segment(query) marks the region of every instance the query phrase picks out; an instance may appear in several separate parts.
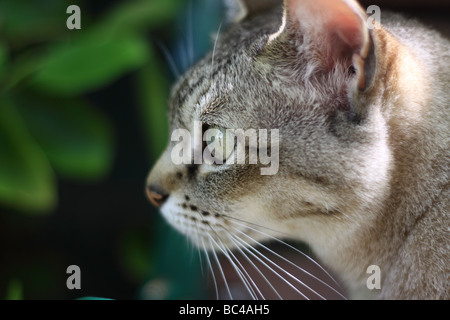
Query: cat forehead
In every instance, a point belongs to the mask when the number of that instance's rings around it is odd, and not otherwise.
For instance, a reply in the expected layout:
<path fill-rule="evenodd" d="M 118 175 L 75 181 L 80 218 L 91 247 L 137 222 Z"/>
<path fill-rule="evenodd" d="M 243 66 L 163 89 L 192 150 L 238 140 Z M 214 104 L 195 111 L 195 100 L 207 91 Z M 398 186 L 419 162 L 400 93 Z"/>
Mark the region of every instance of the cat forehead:
<path fill-rule="evenodd" d="M 231 54 L 220 52 L 213 58 L 211 53 L 195 66 L 177 83 L 173 89 L 170 101 L 170 111 L 176 116 L 181 116 L 184 118 L 191 118 L 214 113 L 220 109 L 228 105 L 242 93 L 243 86 L 257 88 L 254 72 L 249 57 L 243 52 L 239 53 L 235 51 Z M 184 109 L 181 113 L 179 109 Z"/>
<path fill-rule="evenodd" d="M 253 18 L 238 24 L 234 24 L 227 28 L 219 28 L 220 33 L 213 37 L 213 41 L 210 53 L 189 70 L 177 83 L 173 88 L 171 97 L 174 102 L 179 105 L 181 101 L 186 100 L 187 96 L 192 96 L 197 88 L 202 88 L 206 100 L 212 100 L 212 96 L 224 95 L 230 88 L 230 84 L 237 83 L 237 80 L 244 80 L 249 77 L 248 68 L 252 67 L 253 59 L 255 59 L 259 49 L 265 45 L 270 35 L 278 29 L 282 21 L 282 15 L 280 10 L 276 10 Z M 210 86 L 215 83 L 217 83 L 216 89 Z M 203 101 L 202 105 L 206 105 Z"/>
<path fill-rule="evenodd" d="M 215 62 L 221 66 L 211 67 L 211 57 L 206 58 L 204 62 L 190 71 L 174 90 L 171 105 L 172 123 L 190 123 L 194 120 L 202 120 L 206 122 L 220 124 L 224 126 L 237 126 L 244 127 L 261 125 L 268 122 L 275 124 L 277 114 L 283 112 L 292 112 L 303 117 L 308 116 L 308 112 L 316 113 L 315 109 L 326 103 L 324 99 L 328 100 L 338 94 L 330 94 L 329 89 L 336 87 L 343 87 L 330 84 L 314 85 L 313 83 L 299 84 L 286 77 L 275 74 L 270 70 L 271 66 L 259 61 L 254 61 L 248 57 L 231 60 L 224 57 Z"/>
<path fill-rule="evenodd" d="M 172 119 L 188 123 L 194 119 L 198 120 L 202 117 L 213 120 L 228 119 L 222 121 L 234 125 L 238 123 L 244 126 L 248 124 L 249 119 L 257 117 L 263 118 L 265 113 L 273 113 L 275 108 L 285 108 L 289 104 L 297 109 L 296 113 L 301 111 L 299 107 L 306 106 L 305 112 L 325 103 L 332 104 L 336 103 L 335 97 L 339 96 L 346 79 L 331 77 L 322 80 L 320 84 L 308 81 L 304 81 L 309 74 L 308 63 L 299 55 L 296 60 L 297 66 L 305 69 L 303 73 L 305 77 L 299 81 L 292 76 L 292 67 L 287 65 L 290 61 L 281 59 L 276 61 L 266 57 L 261 58 L 260 51 L 267 43 L 271 34 L 279 29 L 282 21 L 280 12 L 276 11 L 235 25 L 216 37 L 213 50 L 203 59 L 186 73 L 174 88 L 172 92 L 171 107 Z M 332 102 L 324 101 L 331 98 Z"/>

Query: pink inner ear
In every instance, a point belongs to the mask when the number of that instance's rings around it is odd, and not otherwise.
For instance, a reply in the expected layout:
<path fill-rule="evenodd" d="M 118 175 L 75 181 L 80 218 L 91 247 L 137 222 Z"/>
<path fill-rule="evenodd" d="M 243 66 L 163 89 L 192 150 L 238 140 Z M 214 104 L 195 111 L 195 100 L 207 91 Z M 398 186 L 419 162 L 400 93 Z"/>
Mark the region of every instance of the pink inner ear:
<path fill-rule="evenodd" d="M 360 18 L 355 15 L 351 16 L 337 16 L 335 20 L 329 26 L 329 30 L 335 30 L 340 39 L 354 52 L 351 53 L 361 53 L 364 47 L 365 38 L 364 35 L 364 25 Z"/>
<path fill-rule="evenodd" d="M 286 0 L 285 3 L 287 14 L 288 23 L 293 23 L 299 25 L 304 34 L 310 34 L 312 40 L 320 49 L 325 64 L 331 67 L 338 61 L 347 61 L 351 64 L 353 54 L 357 54 L 365 58 L 368 50 L 368 30 L 366 29 L 364 20 L 365 14 L 359 5 L 353 0 Z"/>

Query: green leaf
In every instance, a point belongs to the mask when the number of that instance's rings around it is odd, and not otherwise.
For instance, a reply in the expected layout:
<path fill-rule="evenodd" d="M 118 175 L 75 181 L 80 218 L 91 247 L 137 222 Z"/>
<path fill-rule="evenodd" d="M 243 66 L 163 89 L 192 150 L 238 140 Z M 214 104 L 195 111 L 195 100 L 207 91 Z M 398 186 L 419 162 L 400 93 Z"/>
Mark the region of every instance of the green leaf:
<path fill-rule="evenodd" d="M 19 52 L 16 57 L 4 63 L 4 71 L 2 75 L 1 70 L 0 66 L 0 93 L 6 93 L 17 87 L 19 85 L 26 79 L 36 72 L 39 68 L 42 59 L 40 50 L 32 49 L 25 52 Z M 8 60 L 9 56 L 5 57 Z"/>
<path fill-rule="evenodd" d="M 22 282 L 16 279 L 11 279 L 8 285 L 6 297 L 6 300 L 23 300 L 23 287 Z"/>
<path fill-rule="evenodd" d="M 184 1 L 178 0 L 141 0 L 139 1 L 127 1 L 122 3 L 110 12 L 104 19 L 102 23 L 107 28 L 118 31 L 128 30 L 129 31 L 137 31 L 145 29 L 149 29 L 157 27 L 164 23 L 169 21 L 175 17 Z"/>
<path fill-rule="evenodd" d="M 107 118 L 93 107 L 80 99 L 57 99 L 25 92 L 15 97 L 16 103 L 30 131 L 45 153 L 55 171 L 63 177 L 80 181 L 96 181 L 105 177 L 111 170 L 113 158 L 113 134 L 111 126 Z"/>
<path fill-rule="evenodd" d="M 82 37 L 70 44 L 66 44 L 55 47 L 47 57 L 41 62 L 41 67 L 33 78 L 32 82 L 36 87 L 49 93 L 68 96 L 76 96 L 105 86 L 125 73 L 141 66 L 145 64 L 147 60 L 147 42 L 142 38 L 129 34 L 124 34 L 108 35 L 108 32 L 99 32 L 96 36 L 92 35 Z"/>
<path fill-rule="evenodd" d="M 159 156 L 164 150 L 168 142 L 169 137 L 168 114 L 168 109 L 167 104 L 170 88 L 168 78 L 161 67 L 161 63 L 153 52 L 154 51 L 150 51 L 150 63 L 140 70 L 138 75 L 139 83 L 139 102 L 142 125 L 145 131 L 145 135 L 147 139 L 147 144 L 150 148 L 148 151 L 151 157 Z"/>
<path fill-rule="evenodd" d="M 18 0 L 14 1 L 0 1 L 0 19 L 2 34 L 15 44 L 21 45 L 32 42 L 37 42 L 43 39 L 47 39 L 55 34 L 59 33 L 65 29 L 65 22 L 67 18 L 66 9 L 71 2 L 66 0 L 53 1 L 43 0 Z"/>
<path fill-rule="evenodd" d="M 6 64 L 7 64 L 8 60 L 8 54 L 6 46 L 4 46 L 0 41 L 0 76 L 4 72 Z"/>
<path fill-rule="evenodd" d="M 152 248 L 149 229 L 141 226 L 127 229 L 123 234 L 118 245 L 121 263 L 128 277 L 136 283 L 142 283 L 153 269 L 155 265 L 147 258 Z"/>
<path fill-rule="evenodd" d="M 55 179 L 53 173 L 45 155 L 33 139 L 27 130 L 20 116 L 10 101 L 6 100 L 4 97 L 0 97 L 0 203 L 18 210 L 33 213 L 42 213 L 51 211 L 56 205 L 57 200 Z"/>

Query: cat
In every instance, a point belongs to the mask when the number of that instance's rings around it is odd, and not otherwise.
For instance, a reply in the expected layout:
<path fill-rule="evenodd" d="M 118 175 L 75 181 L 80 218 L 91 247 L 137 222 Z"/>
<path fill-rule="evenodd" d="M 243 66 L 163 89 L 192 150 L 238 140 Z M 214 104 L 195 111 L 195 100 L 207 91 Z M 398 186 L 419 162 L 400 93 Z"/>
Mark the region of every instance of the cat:
<path fill-rule="evenodd" d="M 160 210 L 169 223 L 203 249 L 226 253 L 228 249 L 240 249 L 277 237 L 306 242 L 321 262 L 337 274 L 348 288 L 350 299 L 450 299 L 449 267 L 450 247 L 449 200 L 450 142 L 450 43 L 436 32 L 399 15 L 382 11 L 381 21 L 371 21 L 363 8 L 355 0 L 290 0 L 280 1 L 242 0 L 235 3 L 233 23 L 215 38 L 214 49 L 175 83 L 169 102 L 171 132 L 178 129 L 194 130 L 194 121 L 201 122 L 204 130 L 213 129 L 217 131 L 216 139 L 224 139 L 224 129 L 279 129 L 279 171 L 273 175 L 261 175 L 262 164 L 227 164 L 189 163 L 174 165 L 172 151 L 177 142 L 173 139 L 147 178 L 147 196 Z M 369 288 L 367 271 L 370 266 L 379 267 L 379 288 Z M 205 147 L 205 140 L 188 145 L 193 149 Z M 233 156 L 218 152 L 219 157 Z"/>

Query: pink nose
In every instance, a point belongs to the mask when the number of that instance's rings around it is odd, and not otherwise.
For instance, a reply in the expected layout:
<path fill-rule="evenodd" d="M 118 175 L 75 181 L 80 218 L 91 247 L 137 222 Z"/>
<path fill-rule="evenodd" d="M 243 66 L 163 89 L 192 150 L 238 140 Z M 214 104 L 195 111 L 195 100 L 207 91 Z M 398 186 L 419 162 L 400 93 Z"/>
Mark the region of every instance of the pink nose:
<path fill-rule="evenodd" d="M 153 189 L 152 187 L 147 187 L 146 189 L 146 193 L 148 198 L 153 205 L 158 208 L 160 208 L 168 198 L 168 195 L 161 194 Z"/>

